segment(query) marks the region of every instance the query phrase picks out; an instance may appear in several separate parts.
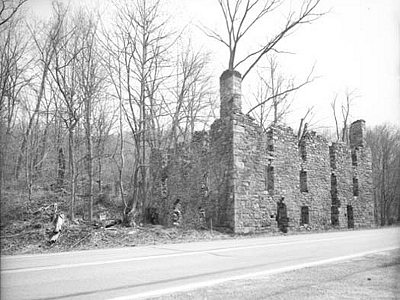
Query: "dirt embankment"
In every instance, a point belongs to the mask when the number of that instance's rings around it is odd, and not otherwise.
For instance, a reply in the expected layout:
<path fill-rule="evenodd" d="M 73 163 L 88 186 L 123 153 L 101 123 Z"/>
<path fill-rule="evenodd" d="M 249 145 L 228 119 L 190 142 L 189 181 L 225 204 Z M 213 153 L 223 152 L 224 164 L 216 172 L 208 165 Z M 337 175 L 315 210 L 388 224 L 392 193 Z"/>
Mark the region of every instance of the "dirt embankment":
<path fill-rule="evenodd" d="M 48 191 L 40 193 L 36 193 L 29 203 L 25 198 L 14 193 L 6 193 L 1 205 L 1 255 L 10 255 L 39 253 L 60 252 L 78 250 L 97 249 L 119 247 L 131 247 L 141 245 L 147 245 L 221 239 L 233 237 L 230 233 L 207 229 L 186 229 L 178 227 L 166 227 L 159 225 L 148 225 L 133 227 L 125 227 L 119 224 L 105 228 L 114 221 L 121 219 L 122 205 L 110 197 L 99 197 L 94 204 L 95 221 L 91 222 L 84 221 L 79 213 L 83 204 L 77 203 L 78 218 L 73 222 L 65 218 L 59 238 L 55 244 L 50 244 L 49 241 L 54 229 L 54 203 L 57 203 L 57 212 L 68 213 L 68 197 Z M 100 214 L 106 215 L 105 221 L 97 219 Z"/>
<path fill-rule="evenodd" d="M 54 225 L 51 219 L 54 217 L 53 206 L 56 202 L 59 212 L 67 213 L 69 208 L 69 199 L 65 194 L 48 191 L 39 191 L 35 193 L 29 203 L 23 195 L 19 195 L 14 192 L 6 191 L 1 204 L 1 224 L 0 228 L 1 244 L 1 255 L 8 255 L 59 252 L 75 250 L 82 250 L 121 247 L 131 247 L 143 245 L 174 243 L 235 238 L 248 238 L 254 235 L 235 235 L 225 229 L 219 228 L 187 229 L 179 227 L 166 227 L 159 225 L 148 225 L 133 227 L 125 227 L 120 224 L 105 228 L 109 221 L 121 219 L 122 204 L 111 197 L 97 197 L 94 206 L 94 214 L 97 219 L 93 222 L 87 222 L 81 217 L 85 201 L 77 202 L 77 212 L 78 218 L 72 223 L 66 218 L 63 224 L 60 236 L 55 244 L 50 244 L 49 240 L 53 233 Z M 306 230 L 302 232 L 289 232 L 289 234 L 310 233 L 316 232 Z M 108 219 L 100 221 L 97 217 L 102 213 Z M 262 235 L 279 235 L 281 232 L 263 233 Z"/>

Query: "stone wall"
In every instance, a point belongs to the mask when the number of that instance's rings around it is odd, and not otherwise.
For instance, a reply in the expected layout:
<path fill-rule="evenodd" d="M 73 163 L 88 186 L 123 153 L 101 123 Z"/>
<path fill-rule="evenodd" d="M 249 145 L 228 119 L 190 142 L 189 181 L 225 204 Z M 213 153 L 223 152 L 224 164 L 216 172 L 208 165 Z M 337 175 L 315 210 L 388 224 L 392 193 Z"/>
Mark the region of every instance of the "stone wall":
<path fill-rule="evenodd" d="M 234 133 L 234 160 L 235 204 L 235 222 L 234 231 L 243 233 L 255 231 L 261 231 L 270 228 L 275 220 L 271 221 L 271 216 L 274 212 L 272 207 L 273 199 L 269 195 L 266 189 L 265 176 L 265 163 L 267 159 L 266 145 L 267 139 L 263 136 L 261 127 L 257 126 L 251 118 L 245 115 L 237 114 L 234 119 L 233 129 Z"/>
<path fill-rule="evenodd" d="M 198 226 L 198 207 L 205 208 L 207 225 L 227 227 L 238 233 L 273 231 L 278 230 L 276 221 L 277 203 L 283 196 L 289 219 L 289 230 L 298 230 L 326 228 L 332 226 L 341 228 L 369 226 L 373 225 L 373 212 L 371 154 L 365 147 L 365 122 L 361 120 L 354 122 L 350 128 L 350 147 L 340 143 L 329 144 L 326 140 L 315 133 L 306 131 L 300 139 L 291 128 L 278 125 L 272 126 L 265 132 L 252 118 L 241 113 L 240 74 L 235 71 L 225 71 L 220 77 L 221 109 L 221 118 L 214 122 L 209 133 L 203 132 L 195 134 L 189 147 L 185 149 L 174 149 L 173 159 L 157 159 L 152 167 L 162 170 L 154 173 L 152 203 L 163 216 L 159 217 L 161 223 L 168 225 L 174 201 L 178 198 L 182 200 L 183 226 Z M 354 222 L 349 216 L 354 215 Z"/>
<path fill-rule="evenodd" d="M 237 204 L 238 204 L 236 213 L 238 221 L 235 228 L 237 232 L 275 231 L 277 227 L 275 218 L 277 209 L 277 202 L 284 196 L 289 219 L 289 228 L 299 228 L 301 224 L 301 207 L 308 207 L 309 217 L 309 225 L 316 228 L 328 225 L 330 217 L 330 167 L 328 142 L 314 133 L 309 133 L 304 136 L 300 148 L 298 139 L 291 129 L 279 126 L 271 127 L 266 135 L 249 117 L 243 116 L 235 127 L 240 135 L 239 141 L 235 148 L 235 159 L 238 177 L 238 185 L 236 191 Z M 306 188 L 302 191 L 300 181 L 300 172 L 304 172 L 306 176 Z M 273 189 L 267 181 L 273 181 Z M 272 171 L 272 176 L 268 173 Z"/>
<path fill-rule="evenodd" d="M 330 147 L 331 167 L 331 176 L 336 178 L 335 180 L 331 180 L 332 184 L 331 185 L 331 224 L 338 227 L 347 227 L 348 222 L 347 217 L 347 205 L 351 205 L 351 199 L 353 199 L 353 174 L 351 156 L 351 152 L 345 143 L 335 143 Z M 336 223 L 332 220 L 336 217 L 333 216 L 335 209 L 338 214 L 338 223 Z M 334 191 L 337 191 L 337 199 L 333 198 Z M 337 183 L 335 188 L 334 181 Z"/>
<path fill-rule="evenodd" d="M 351 124 L 350 131 L 350 142 L 352 154 L 352 165 L 353 177 L 358 179 L 359 194 L 353 197 L 351 204 L 354 208 L 355 227 L 372 226 L 374 225 L 374 213 L 373 190 L 372 165 L 372 156 L 370 148 L 366 147 L 366 128 L 364 120 L 359 120 Z"/>
<path fill-rule="evenodd" d="M 233 228 L 234 224 L 234 203 L 233 160 L 233 148 L 232 143 L 233 139 L 232 124 L 232 119 L 219 119 L 211 126 L 209 158 L 209 170 L 208 174 L 209 182 L 209 200 L 206 213 L 213 220 L 213 224 L 217 226 Z"/>
<path fill-rule="evenodd" d="M 176 149 L 171 149 L 166 152 L 158 150 L 153 150 L 151 159 L 151 174 L 152 178 L 151 197 L 150 207 L 156 210 L 158 217 L 158 223 L 166 225 L 172 225 L 172 215 L 175 201 L 180 198 L 183 216 L 181 225 L 190 227 L 197 226 L 199 222 L 198 213 L 199 207 L 206 207 L 209 205 L 208 196 L 208 172 L 209 136 L 208 132 L 201 131 L 195 133 L 189 146 L 185 147 L 182 145 Z"/>

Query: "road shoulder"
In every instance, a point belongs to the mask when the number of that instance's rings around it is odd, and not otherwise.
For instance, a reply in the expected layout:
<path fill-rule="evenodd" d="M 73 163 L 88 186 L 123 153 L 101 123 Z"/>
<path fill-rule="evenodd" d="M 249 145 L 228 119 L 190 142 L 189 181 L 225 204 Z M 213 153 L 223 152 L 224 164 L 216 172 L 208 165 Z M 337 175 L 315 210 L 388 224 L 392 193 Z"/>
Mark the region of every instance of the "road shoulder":
<path fill-rule="evenodd" d="M 155 299 L 255 299 L 353 299 L 400 299 L 400 250 L 393 250 L 368 255 L 341 262 L 296 270 L 283 273 L 237 281 L 232 281 L 195 290 L 167 295 Z"/>

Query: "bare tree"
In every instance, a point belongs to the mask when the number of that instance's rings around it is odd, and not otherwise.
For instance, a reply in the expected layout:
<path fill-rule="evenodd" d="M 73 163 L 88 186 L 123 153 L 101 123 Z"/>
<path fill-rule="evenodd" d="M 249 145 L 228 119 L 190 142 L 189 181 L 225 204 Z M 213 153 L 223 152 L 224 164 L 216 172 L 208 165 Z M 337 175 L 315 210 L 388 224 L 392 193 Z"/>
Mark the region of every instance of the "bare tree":
<path fill-rule="evenodd" d="M 116 4 L 117 11 L 115 28 L 114 32 L 104 34 L 107 41 L 106 50 L 111 56 L 107 61 L 107 65 L 114 88 L 116 97 L 121 101 L 126 120 L 133 136 L 135 144 L 135 163 L 132 172 L 134 178 L 132 195 L 126 203 L 124 211 L 124 223 L 128 225 L 132 221 L 136 222 L 142 220 L 147 198 L 147 191 L 148 187 L 147 178 L 148 143 L 151 132 L 155 130 L 154 109 L 156 105 L 157 93 L 164 78 L 161 71 L 167 62 L 165 56 L 171 44 L 171 35 L 166 29 L 167 21 L 160 16 L 160 1 L 135 0 L 130 2 L 126 1 L 122 5 Z"/>
<path fill-rule="evenodd" d="M 93 213 L 93 143 L 92 139 L 93 137 L 92 128 L 93 122 L 92 118 L 95 105 L 95 100 L 100 98 L 101 93 L 105 91 L 105 71 L 102 65 L 99 52 L 99 48 L 97 44 L 97 26 L 99 18 L 93 14 L 89 14 L 80 10 L 80 49 L 82 49 L 79 53 L 78 58 L 79 70 L 77 78 L 81 92 L 82 98 L 84 105 L 84 118 L 86 141 L 86 168 L 88 179 L 86 194 L 88 201 L 88 219 L 92 221 Z"/>
<path fill-rule="evenodd" d="M 288 79 L 284 77 L 282 73 L 280 73 L 278 68 L 279 66 L 276 56 L 271 56 L 269 59 L 268 74 L 259 73 L 260 83 L 258 93 L 255 94 L 255 99 L 258 103 L 251 108 L 247 113 L 248 115 L 252 114 L 265 129 L 271 123 L 276 124 L 283 121 L 289 112 L 294 98 L 290 97 L 294 92 L 311 83 L 317 78 L 313 77 L 314 67 L 311 70 L 307 77 L 300 83 L 296 83 L 294 79 Z"/>
<path fill-rule="evenodd" d="M 300 120 L 299 126 L 297 134 L 297 138 L 299 142 L 300 142 L 307 132 L 308 130 L 308 126 L 309 122 L 307 122 L 308 118 L 311 119 L 310 115 L 311 116 L 313 111 L 313 107 L 309 107 L 311 108 L 308 108 L 305 114 Z"/>
<path fill-rule="evenodd" d="M 69 18 L 67 9 L 57 2 L 54 7 L 56 18 L 62 22 L 60 34 L 52 39 L 52 46 L 54 50 L 54 55 L 53 64 L 50 70 L 52 76 L 57 86 L 62 105 L 58 111 L 66 126 L 68 131 L 69 177 L 70 175 L 70 217 L 73 221 L 75 217 L 75 206 L 77 171 L 76 168 L 75 130 L 81 117 L 81 112 L 83 101 L 78 79 L 80 68 L 80 58 L 79 54 L 83 51 L 83 47 L 81 43 L 80 29 L 83 24 L 83 15 L 75 15 L 75 18 Z"/>
<path fill-rule="evenodd" d="M 59 15 L 57 20 L 51 21 L 46 25 L 45 23 L 41 32 L 34 30 L 33 26 L 36 30 L 40 25 L 28 26 L 28 29 L 30 33 L 30 36 L 33 41 L 36 48 L 35 51 L 38 55 L 38 60 L 34 62 L 38 68 L 40 66 L 39 80 L 32 89 L 35 95 L 35 103 L 32 114 L 30 116 L 28 124 L 21 144 L 20 151 L 15 173 L 16 178 L 18 178 L 20 173 L 22 163 L 26 153 L 27 144 L 33 127 L 38 118 L 46 88 L 46 83 L 48 76 L 49 68 L 54 56 L 55 48 L 53 44 L 59 35 L 62 27 L 63 20 L 63 16 Z"/>
<path fill-rule="evenodd" d="M 185 141 L 192 136 L 197 126 L 203 128 L 209 119 L 210 113 L 214 108 L 213 101 L 210 101 L 211 95 L 211 87 L 210 83 L 211 77 L 207 74 L 208 55 L 199 51 L 194 51 L 189 42 L 189 46 L 181 46 L 187 49 L 178 55 L 175 72 L 173 79 L 174 83 L 170 89 L 172 97 L 167 102 L 164 98 L 163 107 L 164 114 L 171 117 L 171 121 L 168 120 L 167 124 L 171 124 L 170 133 L 167 138 L 169 147 L 178 145 L 178 141 Z"/>
<path fill-rule="evenodd" d="M 242 76 L 243 80 L 265 55 L 272 51 L 277 51 L 276 47 L 281 40 L 286 37 L 302 24 L 309 24 L 321 17 L 325 13 L 317 13 L 316 9 L 321 0 L 304 0 L 298 12 L 290 12 L 283 27 L 267 41 L 263 43 L 255 50 L 251 50 L 244 57 L 238 58 L 237 54 L 243 38 L 255 29 L 255 25 L 265 18 L 284 2 L 280 0 L 218 0 L 224 18 L 225 26 L 225 35 L 213 30 L 204 27 L 203 31 L 210 37 L 222 43 L 229 51 L 229 57 L 228 70 L 235 70 L 244 63 L 248 64 L 244 69 Z"/>
<path fill-rule="evenodd" d="M 332 103 L 331 102 L 331 106 L 335 123 L 336 138 L 337 140 L 349 144 L 349 127 L 350 121 L 351 107 L 352 103 L 358 96 L 355 89 L 351 90 L 351 91 L 347 88 L 345 92 L 345 99 L 342 103 L 340 107 L 341 117 L 340 121 L 337 110 L 337 102 L 338 94 L 336 94 Z M 342 126 L 339 125 L 342 123 Z"/>
<path fill-rule="evenodd" d="M 115 124 L 118 120 L 118 116 L 117 112 L 113 106 L 109 103 L 108 99 L 100 98 L 104 101 L 99 101 L 94 111 L 93 120 L 94 150 L 95 154 L 93 158 L 97 161 L 97 169 L 95 173 L 97 174 L 97 179 L 95 180 L 98 186 L 98 190 L 100 194 L 103 192 L 103 160 L 108 157 L 109 158 L 113 155 L 109 154 L 106 154 L 106 145 L 110 140 L 111 134 L 111 130 Z"/>
<path fill-rule="evenodd" d="M 20 0 L 16 1 L 12 0 L 2 0 L 0 6 L 0 33 L 3 29 L 3 27 L 1 27 L 12 20 L 12 19 L 20 9 L 28 0 Z"/>
<path fill-rule="evenodd" d="M 14 11 L 10 17 L 1 25 L 0 36 L 0 143 L 0 190 L 2 190 L 5 172 L 9 171 L 9 167 L 5 165 L 10 139 L 16 118 L 19 103 L 23 93 L 24 88 L 26 88 L 30 81 L 27 72 L 31 61 L 27 55 L 27 48 L 29 43 L 23 27 L 22 17 Z M 3 2 L 3 10 L 5 4 Z"/>
<path fill-rule="evenodd" d="M 367 130 L 367 145 L 371 148 L 374 191 L 375 211 L 376 222 L 382 225 L 391 224 L 395 221 L 400 219 L 399 209 L 400 203 L 400 153 L 398 150 L 400 146 L 400 129 L 388 124 L 383 124 Z"/>

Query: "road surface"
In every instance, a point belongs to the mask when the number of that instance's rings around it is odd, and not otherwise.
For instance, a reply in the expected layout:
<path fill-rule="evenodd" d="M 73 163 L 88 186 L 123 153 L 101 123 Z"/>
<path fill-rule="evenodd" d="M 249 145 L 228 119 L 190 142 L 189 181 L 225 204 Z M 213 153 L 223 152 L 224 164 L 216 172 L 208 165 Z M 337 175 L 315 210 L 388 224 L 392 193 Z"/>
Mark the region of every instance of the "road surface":
<path fill-rule="evenodd" d="M 96 250 L 50 254 L 1 257 L 1 299 L 109 299 L 116 300 L 137 299 L 162 295 L 166 293 L 182 291 L 247 277 L 271 274 L 348 259 L 366 254 L 400 248 L 400 228 L 393 228 L 313 234 L 250 238 L 205 242 L 160 245 L 117 249 Z"/>

